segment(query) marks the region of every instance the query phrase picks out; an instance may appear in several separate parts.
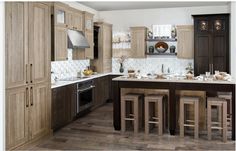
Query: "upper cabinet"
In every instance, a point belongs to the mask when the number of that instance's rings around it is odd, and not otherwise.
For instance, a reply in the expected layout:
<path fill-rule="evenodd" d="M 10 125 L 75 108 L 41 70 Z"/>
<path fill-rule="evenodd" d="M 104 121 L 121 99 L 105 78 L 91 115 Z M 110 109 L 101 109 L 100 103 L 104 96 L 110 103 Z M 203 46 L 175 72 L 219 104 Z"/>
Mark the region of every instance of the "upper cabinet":
<path fill-rule="evenodd" d="M 72 52 L 72 58 L 73 60 L 84 59 L 94 59 L 93 48 L 93 14 L 91 14 L 87 12 L 83 12 L 67 5 L 62 3 L 57 2 L 55 3 L 54 4 L 54 9 L 53 13 L 54 23 L 54 34 L 53 38 L 54 44 L 52 52 L 52 56 L 51 60 L 53 61 L 57 61 L 68 60 L 68 56 L 67 31 L 68 29 L 72 30 L 76 30 L 84 32 L 84 34 L 90 46 L 90 48 L 82 49 L 74 49 Z"/>
<path fill-rule="evenodd" d="M 59 26 L 67 27 L 68 26 L 67 23 L 68 18 L 67 20 L 67 18 L 68 16 L 66 11 L 67 7 L 65 4 L 59 3 L 54 3 L 54 25 Z"/>
<path fill-rule="evenodd" d="M 212 73 L 216 70 L 227 72 L 229 72 L 229 15 L 227 14 L 217 14 L 215 15 L 194 15 L 194 71 L 195 75 L 203 74 L 207 71 L 210 71 Z"/>
<path fill-rule="evenodd" d="M 5 24 L 6 32 L 5 36 L 6 62 L 6 88 L 8 88 L 26 85 L 29 81 L 28 76 L 29 71 L 28 62 L 28 29 L 28 22 L 27 24 L 28 19 L 27 17 L 28 13 L 23 13 L 28 11 L 28 5 L 22 2 L 17 2 L 19 3 L 6 3 L 6 8 L 5 17 L 6 19 Z"/>
<path fill-rule="evenodd" d="M 86 48 L 85 51 L 85 58 L 90 59 L 94 59 L 94 40 L 93 36 L 94 38 L 93 23 L 93 17 L 94 15 L 87 12 L 83 12 L 84 24 L 84 30 L 83 28 L 85 35 L 85 36 L 89 43 L 90 47 L 91 48 Z"/>
<path fill-rule="evenodd" d="M 178 25 L 177 28 L 177 37 L 178 35 L 177 48 L 178 51 L 177 56 L 179 58 L 188 59 L 192 59 L 194 56 L 194 29 L 193 25 Z"/>
<path fill-rule="evenodd" d="M 83 13 L 83 18 L 82 23 L 83 21 L 82 31 L 83 31 L 85 36 L 88 41 L 90 48 L 85 48 L 84 50 L 78 49 L 72 52 L 73 58 L 73 60 L 84 59 L 94 59 L 94 40 L 93 21 L 93 17 L 94 15 L 87 12 L 83 12 L 82 15 Z"/>
<path fill-rule="evenodd" d="M 29 3 L 29 34 L 29 52 L 30 50 L 29 57 L 29 67 L 31 72 L 29 78 L 30 78 L 30 82 L 36 83 L 47 82 L 49 78 L 50 74 L 50 70 L 51 46 L 50 42 L 51 40 L 51 29 L 50 31 L 51 23 L 50 12 L 50 8 L 48 5 L 41 3 Z"/>
<path fill-rule="evenodd" d="M 145 54 L 146 50 L 146 42 L 147 28 L 145 27 L 130 27 L 131 31 L 131 57 L 134 58 L 145 58 L 146 56 Z"/>
<path fill-rule="evenodd" d="M 67 60 L 68 59 L 67 48 L 67 28 L 61 27 L 56 27 L 58 26 L 54 27 L 54 53 L 52 54 L 53 58 L 51 59 L 59 61 L 63 60 Z"/>
<path fill-rule="evenodd" d="M 43 3 L 7 3 L 6 16 L 6 75 L 6 87 L 9 88 L 23 86 L 32 83 L 46 82 L 48 80 L 50 71 L 50 54 L 51 46 L 50 39 L 51 41 L 50 20 L 50 11 L 49 6 Z"/>
<path fill-rule="evenodd" d="M 68 27 L 69 29 L 82 31 L 83 19 L 82 12 L 78 10 L 72 8 L 68 8 L 67 11 L 67 19 Z"/>
<path fill-rule="evenodd" d="M 101 22 L 96 22 L 95 24 L 98 28 L 99 26 L 98 41 L 98 58 L 93 60 L 91 60 L 91 65 L 95 66 L 97 71 L 97 72 L 102 73 L 107 73 L 112 71 L 112 25 L 107 23 Z"/>

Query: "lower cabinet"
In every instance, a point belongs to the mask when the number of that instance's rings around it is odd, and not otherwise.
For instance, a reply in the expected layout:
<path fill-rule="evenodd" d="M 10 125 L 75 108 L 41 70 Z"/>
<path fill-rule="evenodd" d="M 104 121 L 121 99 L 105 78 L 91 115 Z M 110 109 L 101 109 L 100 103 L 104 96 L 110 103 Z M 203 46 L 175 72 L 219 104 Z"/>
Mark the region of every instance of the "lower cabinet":
<path fill-rule="evenodd" d="M 9 149 L 15 146 L 20 145 L 28 141 L 29 139 L 29 106 L 28 104 L 29 100 L 28 91 L 28 87 L 23 86 L 23 87 L 11 89 L 6 91 L 6 145 L 7 149 Z"/>
<path fill-rule="evenodd" d="M 96 108 L 102 105 L 112 98 L 112 79 L 119 76 L 120 75 L 110 75 L 102 77 L 101 77 L 94 79 L 95 83 L 94 98 L 93 108 Z"/>
<path fill-rule="evenodd" d="M 76 114 L 76 94 L 77 86 L 76 84 L 73 84 L 69 85 L 52 89 L 52 129 L 55 130 L 56 130 L 66 125 L 72 121 L 75 118 Z"/>
<path fill-rule="evenodd" d="M 49 90 L 49 83 L 41 83 L 37 84 L 10 89 L 6 89 L 6 148 L 11 149 L 15 148 L 29 141 L 40 137 L 47 134 L 50 130 L 50 110 L 49 106 L 50 102 L 49 93 L 48 88 Z"/>

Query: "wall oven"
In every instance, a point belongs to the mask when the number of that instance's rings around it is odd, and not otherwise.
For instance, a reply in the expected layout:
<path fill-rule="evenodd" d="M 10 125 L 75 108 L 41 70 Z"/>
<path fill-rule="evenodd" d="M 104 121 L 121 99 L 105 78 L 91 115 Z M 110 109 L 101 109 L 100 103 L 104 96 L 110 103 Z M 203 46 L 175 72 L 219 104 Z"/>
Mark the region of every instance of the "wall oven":
<path fill-rule="evenodd" d="M 77 84 L 77 114 L 78 116 L 82 114 L 84 113 L 82 112 L 88 111 L 92 106 L 92 105 L 94 98 L 94 82 L 93 80 L 89 80 L 87 81 L 81 82 Z"/>

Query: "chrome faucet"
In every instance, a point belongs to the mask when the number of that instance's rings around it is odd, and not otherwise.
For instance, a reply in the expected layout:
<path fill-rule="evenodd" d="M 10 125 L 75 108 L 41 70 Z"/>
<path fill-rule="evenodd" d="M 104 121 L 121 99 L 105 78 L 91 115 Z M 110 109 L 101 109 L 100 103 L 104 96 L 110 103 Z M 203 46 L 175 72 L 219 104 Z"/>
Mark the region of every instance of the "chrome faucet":
<path fill-rule="evenodd" d="M 162 66 L 161 71 L 163 75 L 164 72 L 164 64 L 162 64 Z"/>

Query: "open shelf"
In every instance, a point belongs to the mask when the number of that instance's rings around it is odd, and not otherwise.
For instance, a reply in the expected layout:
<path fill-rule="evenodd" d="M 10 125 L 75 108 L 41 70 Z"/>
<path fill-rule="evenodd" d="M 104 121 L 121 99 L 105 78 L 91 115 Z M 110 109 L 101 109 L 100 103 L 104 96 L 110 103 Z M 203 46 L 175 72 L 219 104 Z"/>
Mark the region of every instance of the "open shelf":
<path fill-rule="evenodd" d="M 149 55 L 167 55 L 176 56 L 178 54 L 176 53 L 147 53 L 147 52 L 144 54 Z"/>
<path fill-rule="evenodd" d="M 162 38 L 164 39 L 158 38 L 156 39 L 146 39 L 146 41 L 152 42 L 152 41 L 156 42 L 154 41 L 160 41 L 173 42 L 178 40 L 174 38 L 164 38 L 166 39 Z"/>

